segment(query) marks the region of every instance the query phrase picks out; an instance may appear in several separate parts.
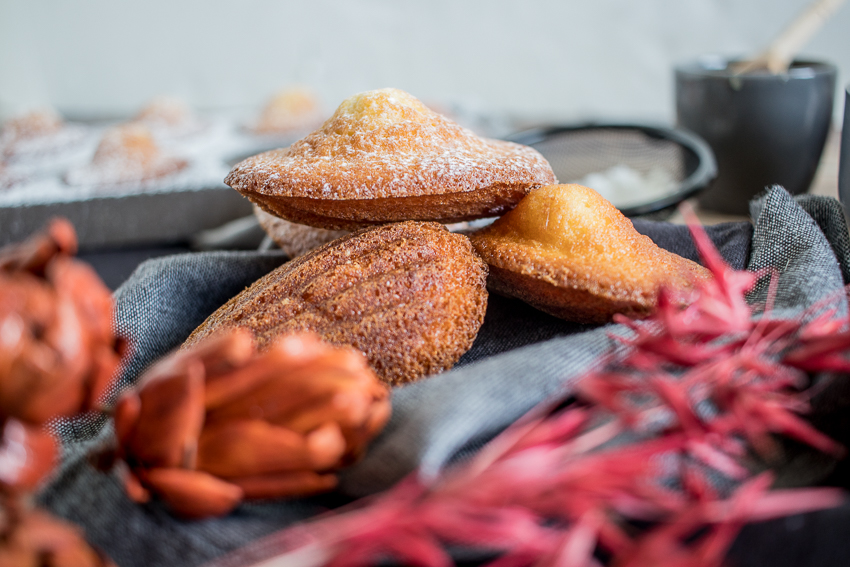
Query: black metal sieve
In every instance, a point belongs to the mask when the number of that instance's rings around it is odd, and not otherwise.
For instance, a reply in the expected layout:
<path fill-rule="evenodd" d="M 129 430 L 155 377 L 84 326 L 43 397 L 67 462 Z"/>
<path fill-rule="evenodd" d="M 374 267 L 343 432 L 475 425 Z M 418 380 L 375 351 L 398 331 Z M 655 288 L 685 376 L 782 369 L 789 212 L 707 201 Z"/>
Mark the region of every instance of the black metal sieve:
<path fill-rule="evenodd" d="M 614 166 L 623 165 L 645 175 L 654 169 L 663 169 L 676 184 L 661 196 L 655 195 L 644 202 L 637 198 L 622 206 L 614 203 L 626 216 L 636 216 L 659 212 L 675 205 L 706 187 L 716 174 L 716 163 L 713 153 L 707 143 L 695 134 L 674 128 L 624 124 L 586 124 L 571 126 L 553 126 L 533 129 L 513 135 L 509 140 L 534 147 L 549 161 L 560 183 L 566 183 L 579 180 L 592 173 L 601 173 Z"/>

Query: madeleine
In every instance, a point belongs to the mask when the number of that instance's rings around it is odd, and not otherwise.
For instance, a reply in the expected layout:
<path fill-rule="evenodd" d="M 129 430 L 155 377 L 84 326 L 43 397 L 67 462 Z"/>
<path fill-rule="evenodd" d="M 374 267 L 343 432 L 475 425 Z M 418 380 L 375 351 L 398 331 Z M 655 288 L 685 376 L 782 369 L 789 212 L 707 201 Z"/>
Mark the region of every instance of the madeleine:
<path fill-rule="evenodd" d="M 340 238 L 285 264 L 263 277 L 211 315 L 188 339 L 184 346 L 192 345 L 209 335 L 233 328 L 248 329 L 261 349 L 283 334 L 310 331 L 332 344 L 353 347 L 365 355 L 371 367 L 385 383 L 396 385 L 449 369 L 471 346 L 483 321 L 487 303 L 486 279 L 487 267 L 475 253 L 467 237 L 451 233 L 439 224 L 410 221 L 366 229 Z"/>
<path fill-rule="evenodd" d="M 695 283 L 710 277 L 710 273 L 698 264 L 655 246 L 651 239 L 637 232 L 630 221 L 610 203 L 593 190 L 579 185 L 552 185 L 532 191 L 518 206 L 491 225 L 469 236 L 473 245 L 490 269 L 488 285 L 496 292 L 518 298 L 543 311 L 563 319 L 584 323 L 602 323 L 610 320 L 616 312 L 632 316 L 644 316 L 654 310 L 661 286 L 682 292 L 692 289 Z"/>
<path fill-rule="evenodd" d="M 325 229 L 352 230 L 370 225 L 409 220 L 436 221 L 448 223 L 500 215 L 513 207 L 531 189 L 555 182 L 555 177 L 547 161 L 534 149 L 514 143 L 484 139 L 429 109 L 411 95 L 394 88 L 360 93 L 347 99 L 319 129 L 289 147 L 259 154 L 237 164 L 224 181 L 271 214 L 290 221 Z"/>

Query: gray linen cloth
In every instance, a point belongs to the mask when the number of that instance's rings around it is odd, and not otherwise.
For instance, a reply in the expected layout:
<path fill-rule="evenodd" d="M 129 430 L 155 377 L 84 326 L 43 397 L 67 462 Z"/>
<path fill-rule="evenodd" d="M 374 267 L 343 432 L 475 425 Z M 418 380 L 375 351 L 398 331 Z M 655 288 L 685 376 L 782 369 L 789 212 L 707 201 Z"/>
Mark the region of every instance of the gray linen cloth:
<path fill-rule="evenodd" d="M 539 312 L 519 301 L 491 295 L 486 318 L 475 344 L 453 370 L 393 391 L 393 416 L 364 459 L 344 472 L 339 491 L 320 497 L 242 505 L 228 517 L 191 522 L 175 519 L 157 502 L 139 507 L 125 496 L 115 474 L 95 472 L 86 458 L 95 446 L 109 442 L 113 431 L 110 421 L 90 417 L 60 422 L 56 426 L 65 443 L 62 467 L 38 498 L 43 506 L 83 527 L 90 542 L 104 550 L 120 567 L 197 565 L 264 535 L 352 499 L 385 489 L 418 467 L 427 477 L 474 451 L 539 402 L 559 392 L 568 392 L 572 382 L 588 369 L 613 345 L 608 333 L 617 326 L 589 327 L 567 323 Z M 252 282 L 287 259 L 279 253 L 215 252 L 174 256 L 145 262 L 116 293 L 116 329 L 132 341 L 133 351 L 124 366 L 114 393 L 132 384 L 149 364 L 179 345 L 211 312 Z M 782 188 L 773 188 L 753 204 L 754 223 L 732 223 L 708 228 L 708 232 L 726 260 L 736 269 L 774 267 L 781 276 L 777 306 L 791 314 L 830 294 L 840 293 L 850 271 L 850 241 L 840 205 L 835 200 L 809 196 L 793 199 Z M 635 226 L 663 247 L 695 260 L 697 253 L 685 227 L 637 220 Z M 767 289 L 762 285 L 752 293 L 752 301 L 763 301 Z"/>

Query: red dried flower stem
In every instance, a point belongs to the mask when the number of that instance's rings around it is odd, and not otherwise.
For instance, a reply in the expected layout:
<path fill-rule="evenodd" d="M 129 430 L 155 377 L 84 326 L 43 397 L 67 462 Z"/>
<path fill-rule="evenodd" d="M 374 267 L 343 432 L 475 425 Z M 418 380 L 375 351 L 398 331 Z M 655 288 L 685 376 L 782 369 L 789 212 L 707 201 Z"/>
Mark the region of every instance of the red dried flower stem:
<path fill-rule="evenodd" d="M 683 210 L 695 242 L 714 279 L 703 285 L 685 309 L 662 290 L 655 315 L 642 322 L 616 318 L 634 333 L 617 339 L 626 346 L 623 354 L 580 379 L 576 394 L 583 402 L 556 411 L 559 401 L 544 404 L 504 432 L 465 465 L 449 470 L 428 487 L 414 474 L 389 491 L 334 514 L 281 533 L 278 542 L 284 549 L 298 535 L 312 542 L 263 565 L 367 565 L 389 557 L 407 564 L 441 567 L 452 563 L 443 545 L 455 543 L 503 553 L 492 566 L 555 565 L 598 566 L 597 548 L 610 555 L 612 566 L 719 566 L 742 524 L 837 505 L 844 496 L 835 489 L 768 491 L 773 478 L 769 472 L 749 479 L 749 450 L 771 458 L 779 452 L 773 435 L 787 435 L 837 457 L 844 449 L 797 415 L 808 411 L 808 370 L 850 370 L 850 323 L 820 303 L 795 320 L 772 317 L 778 281 L 774 273 L 760 314 L 744 298 L 761 275 L 734 271 L 725 263 L 689 210 Z M 728 495 L 709 480 L 718 473 L 743 482 Z M 638 531 L 634 521 L 651 523 Z M 805 324 L 805 314 L 820 313 Z M 633 441 L 623 445 L 621 433 Z"/>

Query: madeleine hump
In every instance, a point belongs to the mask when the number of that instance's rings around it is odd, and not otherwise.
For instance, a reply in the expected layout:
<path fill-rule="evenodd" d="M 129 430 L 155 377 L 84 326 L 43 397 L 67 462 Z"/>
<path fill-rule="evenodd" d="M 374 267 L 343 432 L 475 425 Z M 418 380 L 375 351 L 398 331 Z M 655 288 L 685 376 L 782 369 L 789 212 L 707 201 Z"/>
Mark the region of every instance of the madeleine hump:
<path fill-rule="evenodd" d="M 662 249 L 635 230 L 631 222 L 610 203 L 593 190 L 583 186 L 571 184 L 544 187 L 531 192 L 516 208 L 492 224 L 470 236 L 473 246 L 490 268 L 489 286 L 496 292 L 518 298 L 543 311 L 560 318 L 581 323 L 605 323 L 618 312 L 635 317 L 646 316 L 655 309 L 661 288 L 665 287 L 676 296 L 693 289 L 695 283 L 709 279 L 711 274 L 699 264 Z"/>
<path fill-rule="evenodd" d="M 450 369 L 471 346 L 483 321 L 487 303 L 487 266 L 475 253 L 467 237 L 451 233 L 438 223 L 409 221 L 361 230 L 327 244 L 278 268 L 226 303 L 195 330 L 183 346 L 189 346 L 209 335 L 233 328 L 249 329 L 260 350 L 282 334 L 310 330 L 331 344 L 352 346 L 363 353 L 378 376 L 386 383 L 396 385 Z"/>
<path fill-rule="evenodd" d="M 346 99 L 321 128 L 288 147 L 259 154 L 237 164 L 224 181 L 268 212 L 289 221 L 332 230 L 351 230 L 377 224 L 407 220 L 436 221 L 448 223 L 500 215 L 514 207 L 530 189 L 556 182 L 554 174 L 546 159 L 532 148 L 509 142 L 484 139 L 429 109 L 413 96 L 397 89 L 383 89 L 358 94 Z"/>

